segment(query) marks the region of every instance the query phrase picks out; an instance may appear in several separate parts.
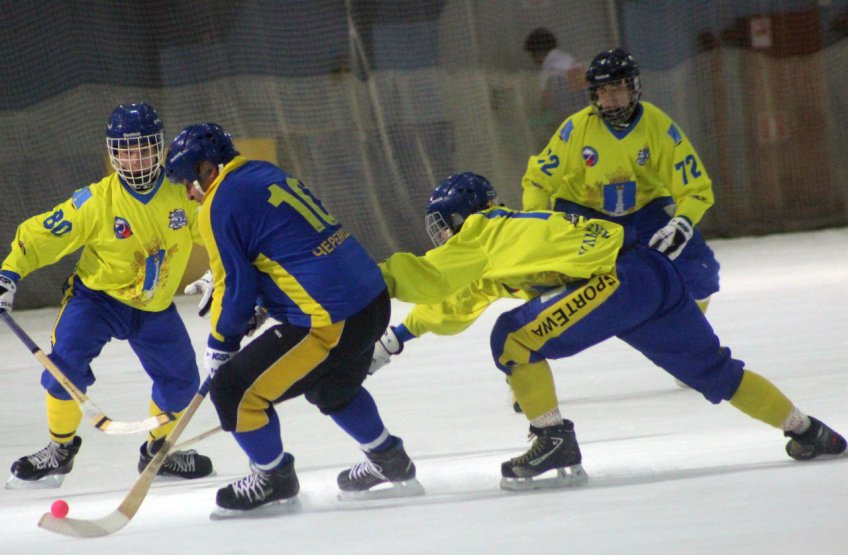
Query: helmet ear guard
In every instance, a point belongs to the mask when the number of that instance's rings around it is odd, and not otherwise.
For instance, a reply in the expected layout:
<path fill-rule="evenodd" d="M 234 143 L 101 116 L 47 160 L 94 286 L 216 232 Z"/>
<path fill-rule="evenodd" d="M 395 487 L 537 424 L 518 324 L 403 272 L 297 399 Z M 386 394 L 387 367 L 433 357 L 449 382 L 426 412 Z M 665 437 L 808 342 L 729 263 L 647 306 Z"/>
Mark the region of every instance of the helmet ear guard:
<path fill-rule="evenodd" d="M 485 177 L 469 172 L 450 176 L 437 186 L 429 199 L 425 215 L 425 225 L 428 235 L 436 247 L 443 244 L 452 236 L 460 230 L 465 221 L 471 214 L 487 209 L 497 203 L 497 195 L 494 189 Z"/>

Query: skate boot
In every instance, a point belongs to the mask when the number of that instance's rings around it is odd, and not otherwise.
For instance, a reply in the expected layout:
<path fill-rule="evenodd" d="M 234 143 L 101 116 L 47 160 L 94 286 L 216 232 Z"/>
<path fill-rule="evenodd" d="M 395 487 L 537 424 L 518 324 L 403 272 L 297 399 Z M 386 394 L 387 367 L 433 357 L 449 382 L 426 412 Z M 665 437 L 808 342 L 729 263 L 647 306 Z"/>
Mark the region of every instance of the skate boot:
<path fill-rule="evenodd" d="M 582 485 L 588 478 L 581 465 L 581 454 L 575 435 L 573 422 L 566 420 L 560 425 L 541 428 L 530 426 L 531 436 L 535 436 L 532 446 L 525 454 L 502 463 L 502 479 L 500 485 L 502 489 L 515 491 L 564 487 Z M 543 479 L 534 478 L 551 470 L 557 470 L 556 476 Z"/>
<path fill-rule="evenodd" d="M 268 471 L 262 471 L 251 465 L 251 474 L 218 490 L 216 498 L 217 509 L 210 515 L 212 519 L 269 516 L 289 512 L 297 506 L 296 497 L 299 491 L 299 483 L 294 467 L 294 457 L 286 452 L 279 468 Z"/>
<path fill-rule="evenodd" d="M 80 448 L 82 441 L 79 436 L 75 436 L 71 442 L 63 444 L 52 441 L 44 448 L 30 455 L 22 457 L 13 463 L 11 467 L 11 475 L 6 484 L 6 489 L 32 489 L 57 488 L 61 486 L 65 476 L 72 470 L 74 459 Z"/>
<path fill-rule="evenodd" d="M 338 476 L 337 482 L 340 489 L 339 500 L 373 499 L 380 498 L 417 496 L 425 494 L 423 488 L 416 478 L 416 467 L 404 450 L 402 440 L 396 438 L 395 445 L 383 451 L 366 453 L 367 460 L 341 472 Z"/>
<path fill-rule="evenodd" d="M 205 478 L 213 473 L 213 466 L 210 458 L 199 454 L 194 450 L 170 452 L 156 475 L 189 479 Z M 161 438 L 150 444 L 145 442 L 140 449 L 140 456 L 138 464 L 138 471 L 142 473 L 155 454 L 159 451 L 164 443 L 165 439 Z"/>
<path fill-rule="evenodd" d="M 784 432 L 785 436 L 791 438 L 786 447 L 786 451 L 789 456 L 797 460 L 807 460 L 822 456 L 842 454 L 846 452 L 846 441 L 843 437 L 816 418 L 810 417 L 810 426 L 804 433 L 800 434 L 789 432 Z"/>

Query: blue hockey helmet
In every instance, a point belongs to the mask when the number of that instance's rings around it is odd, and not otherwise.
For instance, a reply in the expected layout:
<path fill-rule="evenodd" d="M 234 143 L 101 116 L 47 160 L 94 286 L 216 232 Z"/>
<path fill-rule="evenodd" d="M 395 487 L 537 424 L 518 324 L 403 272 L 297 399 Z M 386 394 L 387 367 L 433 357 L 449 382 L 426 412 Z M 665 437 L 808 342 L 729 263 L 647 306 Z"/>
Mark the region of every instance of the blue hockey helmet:
<path fill-rule="evenodd" d="M 641 95 L 640 71 L 638 63 L 632 55 L 620 48 L 604 51 L 595 56 L 586 73 L 590 100 L 597 114 L 605 121 L 615 127 L 623 127 L 627 125 L 639 102 Z M 604 85 L 624 83 L 630 91 L 630 101 L 622 106 L 606 107 L 602 106 L 598 97 L 598 89 Z"/>
<path fill-rule="evenodd" d="M 485 177 L 470 172 L 466 172 L 448 177 L 438 185 L 430 197 L 426 208 L 425 225 L 429 236 L 435 246 L 440 246 L 459 230 L 468 216 L 497 204 L 497 193 Z"/>
<path fill-rule="evenodd" d="M 107 149 L 111 165 L 125 184 L 138 192 L 145 192 L 151 190 L 158 180 L 162 165 L 164 150 L 163 124 L 155 109 L 147 103 L 120 104 L 113 111 L 107 124 Z"/>
<path fill-rule="evenodd" d="M 177 135 L 170 145 L 165 165 L 166 176 L 171 180 L 177 183 L 192 183 L 199 179 L 198 169 L 201 162 L 208 161 L 216 165 L 226 164 L 239 154 L 234 146 L 230 135 L 223 130 L 219 125 L 212 123 L 203 123 L 188 126 Z"/>

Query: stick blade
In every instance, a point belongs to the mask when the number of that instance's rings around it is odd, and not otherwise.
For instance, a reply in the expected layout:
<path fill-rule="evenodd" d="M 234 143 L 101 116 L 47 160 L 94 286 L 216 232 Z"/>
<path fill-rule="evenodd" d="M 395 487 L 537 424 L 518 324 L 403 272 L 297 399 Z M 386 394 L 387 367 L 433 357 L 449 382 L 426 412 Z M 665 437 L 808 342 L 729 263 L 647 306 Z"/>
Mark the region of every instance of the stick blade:
<path fill-rule="evenodd" d="M 38 523 L 39 527 L 54 533 L 70 537 L 85 538 L 103 537 L 118 531 L 127 525 L 131 519 L 119 511 L 114 511 L 101 519 L 85 520 L 70 518 L 55 518 L 49 513 L 44 513 Z"/>
<path fill-rule="evenodd" d="M 93 425 L 105 433 L 119 435 L 126 435 L 150 431 L 175 420 L 175 416 L 170 413 L 163 413 L 140 421 L 116 421 L 106 418 Z"/>

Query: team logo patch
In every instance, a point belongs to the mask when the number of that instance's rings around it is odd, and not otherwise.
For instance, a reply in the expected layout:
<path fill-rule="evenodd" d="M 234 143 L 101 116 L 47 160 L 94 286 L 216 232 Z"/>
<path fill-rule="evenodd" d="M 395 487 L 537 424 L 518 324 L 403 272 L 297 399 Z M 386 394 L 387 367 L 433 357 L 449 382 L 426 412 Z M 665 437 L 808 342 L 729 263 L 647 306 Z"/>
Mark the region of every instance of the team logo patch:
<path fill-rule="evenodd" d="M 187 217 L 185 211 L 180 208 L 173 211 L 169 212 L 169 229 L 177 230 L 187 225 Z"/>
<path fill-rule="evenodd" d="M 641 166 L 644 166 L 650 158 L 650 151 L 648 147 L 644 147 L 646 148 L 639 150 L 637 156 L 636 163 Z"/>
<path fill-rule="evenodd" d="M 599 156 L 597 151 L 593 148 L 589 146 L 585 146 L 582 151 L 582 157 L 586 166 L 589 167 L 593 167 L 597 164 Z"/>
<path fill-rule="evenodd" d="M 115 217 L 114 228 L 115 236 L 119 239 L 124 239 L 128 238 L 133 235 L 129 222 L 123 218 L 119 217 Z"/>

